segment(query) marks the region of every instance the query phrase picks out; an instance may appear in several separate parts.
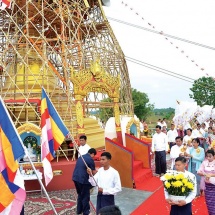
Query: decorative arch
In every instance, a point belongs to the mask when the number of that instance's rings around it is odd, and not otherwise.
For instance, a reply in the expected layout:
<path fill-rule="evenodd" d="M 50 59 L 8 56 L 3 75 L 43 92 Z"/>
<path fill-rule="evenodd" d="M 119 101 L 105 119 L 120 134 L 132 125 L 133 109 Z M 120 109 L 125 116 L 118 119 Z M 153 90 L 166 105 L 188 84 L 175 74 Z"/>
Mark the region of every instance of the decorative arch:
<path fill-rule="evenodd" d="M 41 131 L 40 127 L 32 123 L 26 123 L 17 128 L 17 130 L 20 135 L 26 132 L 30 132 L 34 133 L 34 134 L 39 136 L 41 135 Z"/>
<path fill-rule="evenodd" d="M 95 61 L 92 61 L 89 69 L 87 69 L 79 71 L 74 71 L 73 67 L 70 67 L 71 71 L 71 78 L 70 78 L 73 84 L 74 88 L 74 95 L 77 95 L 85 97 L 88 93 L 92 92 L 107 93 L 108 95 L 111 99 L 115 98 L 119 98 L 120 78 L 120 76 L 113 76 L 107 72 L 106 73 L 105 69 L 101 66 L 99 58 Z"/>
<path fill-rule="evenodd" d="M 126 126 L 126 133 L 130 134 L 130 129 L 133 124 L 136 125 L 137 131 L 137 136 L 135 137 L 140 138 L 140 124 L 139 120 L 136 120 L 133 116 L 129 121 Z"/>
<path fill-rule="evenodd" d="M 105 71 L 105 69 L 101 66 L 99 58 L 91 62 L 89 69 L 79 71 L 75 71 L 73 67 L 70 67 L 71 71 L 71 75 L 70 79 L 73 84 L 74 90 L 74 94 L 76 105 L 77 124 L 78 134 L 84 134 L 84 127 L 83 120 L 84 116 L 83 110 L 84 112 L 83 105 L 83 98 L 87 96 L 91 92 L 105 93 L 113 100 L 114 104 L 114 109 L 115 121 L 117 133 L 118 141 L 122 143 L 122 138 L 120 121 L 119 100 L 120 95 L 119 91 L 120 87 L 120 76 L 114 76 Z"/>
<path fill-rule="evenodd" d="M 17 130 L 24 144 L 27 148 L 29 143 L 31 147 L 32 149 L 33 147 L 33 145 L 37 144 L 37 148 L 40 144 L 41 146 L 41 128 L 38 126 L 32 123 L 28 123 L 30 122 L 26 123 L 17 128 Z M 39 155 L 36 154 L 36 151 L 31 152 L 35 155 L 37 160 L 32 160 L 33 162 L 37 162 L 36 165 L 37 166 L 42 166 L 42 164 L 39 160 L 41 160 L 41 157 L 38 161 L 38 157 Z M 27 161 L 26 163 L 22 163 L 23 166 L 29 166 L 29 162 Z M 24 155 L 23 160 L 25 157 Z"/>

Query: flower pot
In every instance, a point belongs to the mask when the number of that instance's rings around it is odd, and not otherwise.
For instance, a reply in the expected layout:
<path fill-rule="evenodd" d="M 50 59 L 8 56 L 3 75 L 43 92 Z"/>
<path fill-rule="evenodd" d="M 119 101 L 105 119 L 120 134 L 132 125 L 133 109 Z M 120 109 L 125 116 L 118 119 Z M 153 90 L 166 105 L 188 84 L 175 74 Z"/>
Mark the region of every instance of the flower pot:
<path fill-rule="evenodd" d="M 173 202 L 177 202 L 183 200 L 187 199 L 186 198 L 186 196 L 181 196 L 169 195 L 169 199 L 173 201 Z"/>

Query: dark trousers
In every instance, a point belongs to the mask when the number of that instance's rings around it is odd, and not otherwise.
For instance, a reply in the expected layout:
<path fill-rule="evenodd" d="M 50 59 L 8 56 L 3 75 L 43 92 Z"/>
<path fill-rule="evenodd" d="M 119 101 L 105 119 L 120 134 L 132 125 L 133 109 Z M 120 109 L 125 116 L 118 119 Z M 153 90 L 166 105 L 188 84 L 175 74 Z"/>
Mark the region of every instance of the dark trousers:
<path fill-rule="evenodd" d="M 155 170 L 156 174 L 165 174 L 166 172 L 166 151 L 155 151 Z"/>
<path fill-rule="evenodd" d="M 24 204 L 21 212 L 20 215 L 24 215 Z"/>
<path fill-rule="evenodd" d="M 74 181 L 74 182 L 78 196 L 77 203 L 77 214 L 81 214 L 86 215 L 90 214 L 90 203 L 89 205 L 90 197 L 90 190 L 92 187 L 91 185 L 87 184 L 82 184 L 76 181 Z"/>
<path fill-rule="evenodd" d="M 192 205 L 193 204 L 189 203 L 183 206 L 172 205 L 171 208 L 170 215 L 192 215 Z"/>
<path fill-rule="evenodd" d="M 108 195 L 98 194 L 97 198 L 96 213 L 97 215 L 99 214 L 99 210 L 104 207 L 107 206 L 115 205 L 114 195 Z"/>

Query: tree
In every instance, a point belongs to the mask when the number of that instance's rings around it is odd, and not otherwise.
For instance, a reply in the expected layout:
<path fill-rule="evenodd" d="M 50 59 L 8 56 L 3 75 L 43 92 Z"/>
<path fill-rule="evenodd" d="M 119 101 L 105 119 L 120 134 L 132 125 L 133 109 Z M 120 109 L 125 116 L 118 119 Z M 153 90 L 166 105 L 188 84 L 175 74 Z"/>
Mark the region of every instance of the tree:
<path fill-rule="evenodd" d="M 191 90 L 193 94 L 189 94 L 190 98 L 192 98 L 196 101 L 198 105 L 202 106 L 207 105 L 211 105 L 215 106 L 215 82 L 213 78 L 211 77 L 203 77 L 196 80 L 195 79 L 193 86 L 189 89 Z"/>
<path fill-rule="evenodd" d="M 149 103 L 149 99 L 147 95 L 147 94 L 144 93 L 132 88 L 132 96 L 134 107 L 134 114 L 140 119 L 144 119 L 144 120 L 153 113 L 154 105 Z M 110 117 L 114 116 L 113 109 L 114 108 L 100 108 L 99 113 L 99 117 L 101 120 L 106 122 Z M 105 98 L 107 99 L 104 99 L 100 102 L 112 102 L 110 98 Z"/>
<path fill-rule="evenodd" d="M 114 116 L 113 109 L 114 108 L 100 108 L 99 111 L 99 117 L 102 121 L 106 122 L 109 118 Z M 111 102 L 109 103 L 113 102 L 110 98 L 106 98 L 101 101 L 102 102 Z"/>
<path fill-rule="evenodd" d="M 149 99 L 147 94 L 142 92 L 138 91 L 137 90 L 132 88 L 132 96 L 134 107 L 134 114 L 140 119 L 146 120 L 148 116 L 149 116 L 153 113 L 154 105 L 149 103 Z"/>

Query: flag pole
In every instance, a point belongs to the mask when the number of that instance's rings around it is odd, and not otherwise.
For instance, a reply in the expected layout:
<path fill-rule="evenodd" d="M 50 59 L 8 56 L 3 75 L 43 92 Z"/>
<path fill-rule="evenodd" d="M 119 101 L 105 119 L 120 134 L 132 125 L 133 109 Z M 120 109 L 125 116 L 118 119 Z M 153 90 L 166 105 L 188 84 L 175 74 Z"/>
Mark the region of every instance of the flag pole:
<path fill-rule="evenodd" d="M 86 162 L 80 152 L 78 148 L 78 145 L 75 140 L 71 134 L 70 132 L 68 135 L 69 138 L 71 138 L 72 142 L 73 143 L 75 147 L 78 152 L 78 154 L 79 154 L 87 169 L 89 169 L 89 168 Z M 93 175 L 94 174 L 89 175 L 92 177 L 97 187 L 98 187 L 98 184 Z"/>
<path fill-rule="evenodd" d="M 51 206 L 53 211 L 54 211 L 55 215 L 59 215 L 58 214 L 48 194 L 43 184 L 41 179 L 39 177 L 35 167 L 28 153 L 27 149 L 24 145 L 22 140 L 16 129 L 14 124 L 10 116 L 3 100 L 1 96 L 0 97 L 0 101 L 1 101 L 3 105 L 2 105 L 5 110 L 5 111 L 7 114 L 12 126 L 13 126 L 14 130 L 15 131 L 18 138 L 20 142 L 22 147 L 23 147 L 25 154 L 28 158 L 33 169 L 36 175 L 41 187 L 43 190 Z"/>
<path fill-rule="evenodd" d="M 24 149 L 25 153 L 28 158 L 33 169 L 35 174 L 36 174 L 38 180 L 42 189 L 46 196 L 48 200 L 55 215 L 59 215 L 58 214 L 48 194 L 43 184 L 41 179 L 39 177 L 36 169 L 28 153 L 28 151 L 26 147 L 24 145 L 22 141 L 21 142 L 22 146 Z"/>

